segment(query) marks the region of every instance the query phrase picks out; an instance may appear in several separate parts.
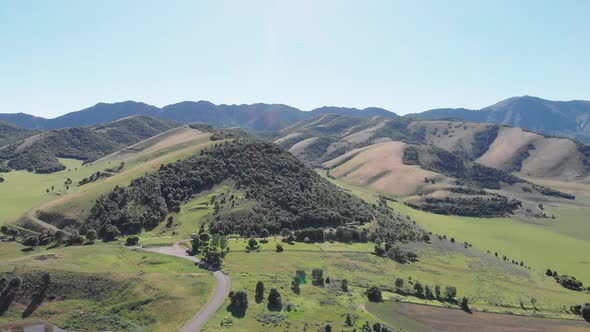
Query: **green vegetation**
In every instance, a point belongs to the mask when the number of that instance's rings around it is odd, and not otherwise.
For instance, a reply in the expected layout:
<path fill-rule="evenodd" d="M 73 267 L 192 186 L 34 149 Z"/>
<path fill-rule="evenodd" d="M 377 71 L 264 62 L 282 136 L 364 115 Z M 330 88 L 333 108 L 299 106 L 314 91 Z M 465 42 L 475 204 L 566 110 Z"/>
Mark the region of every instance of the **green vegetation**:
<path fill-rule="evenodd" d="M 39 247 L 32 251 L 21 251 L 23 247 L 13 242 L 0 242 L 0 278 L 5 277 L 9 280 L 19 276 L 23 283 L 14 300 L 24 306 L 12 306 L 0 319 L 0 323 L 21 320 L 23 316 L 32 321 L 48 321 L 69 330 L 135 329 L 139 327 L 146 331 L 177 330 L 207 302 L 214 285 L 213 277 L 182 259 L 144 252 L 133 251 L 118 246 L 104 245 L 51 248 L 47 246 Z"/>
<path fill-rule="evenodd" d="M 87 226 L 98 230 L 99 235 L 104 236 L 111 225 L 117 227 L 123 234 L 133 234 L 158 227 L 170 212 L 179 213 L 182 204 L 192 199 L 200 192 L 226 181 L 235 182 L 235 187 L 245 192 L 245 198 L 255 200 L 256 204 L 247 215 L 240 218 L 230 215 L 225 218 L 215 218 L 209 227 L 210 233 L 237 234 L 246 235 L 259 234 L 263 228 L 276 235 L 282 228 L 297 229 L 308 227 L 335 227 L 347 225 L 361 225 L 377 218 L 380 236 L 396 240 L 416 240 L 422 237 L 414 226 L 400 218 L 393 218 L 389 210 L 374 208 L 359 199 L 340 190 L 317 175 L 300 161 L 275 145 L 255 140 L 246 139 L 218 145 L 196 156 L 160 167 L 160 171 L 135 179 L 128 188 L 117 187 L 109 194 L 98 199 L 87 219 Z"/>
<path fill-rule="evenodd" d="M 60 163 L 58 158 L 66 158 L 82 160 L 86 162 L 90 162 L 115 151 L 133 144 L 175 127 L 176 125 L 169 121 L 159 120 L 144 116 L 136 116 L 123 119 L 103 125 L 62 129 L 46 132 L 27 142 L 17 142 L 0 149 L 0 164 L 5 162 L 8 169 L 25 170 L 38 173 L 51 173 L 64 170 L 66 166 Z"/>

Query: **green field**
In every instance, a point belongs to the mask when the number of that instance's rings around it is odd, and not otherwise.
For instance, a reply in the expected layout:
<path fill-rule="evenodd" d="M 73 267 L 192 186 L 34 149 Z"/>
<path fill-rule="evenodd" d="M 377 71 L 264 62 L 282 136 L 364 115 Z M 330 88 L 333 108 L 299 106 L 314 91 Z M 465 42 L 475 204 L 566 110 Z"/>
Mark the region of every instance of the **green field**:
<path fill-rule="evenodd" d="M 372 243 L 356 244 L 330 243 L 310 244 L 296 243 L 292 246 L 272 237 L 267 244 L 261 244 L 261 249 L 272 249 L 281 242 L 286 251 L 279 253 L 266 251 L 245 253 L 246 240 L 230 240 L 232 250 L 225 260 L 223 270 L 232 276 L 232 290 L 246 289 L 249 294 L 249 306 L 245 318 L 232 317 L 230 312 L 222 309 L 208 325 L 208 331 L 215 331 L 223 322 L 232 324 L 232 330 L 283 330 L 287 328 L 297 330 L 316 330 L 329 321 L 336 330 L 346 329 L 344 321 L 347 312 L 357 319 L 359 329 L 366 319 L 374 323 L 375 318 L 364 311 L 362 306 L 367 302 L 364 292 L 369 285 L 377 285 L 385 289 L 394 289 L 394 278 L 404 278 L 407 288 L 413 286 L 408 283 L 418 281 L 433 288 L 437 285 L 458 287 L 458 296 L 469 296 L 472 308 L 482 311 L 528 315 L 533 313 L 530 303 L 532 297 L 537 299 L 537 314 L 549 317 L 575 318 L 562 310 L 562 306 L 568 306 L 574 303 L 581 303 L 587 299 L 587 294 L 564 289 L 552 279 L 509 263 L 501 262 L 496 258 L 471 248 L 466 250 L 459 244 L 451 245 L 449 241 L 434 241 L 423 249 L 418 249 L 419 262 L 400 265 L 389 259 L 377 257 L 369 252 L 374 248 Z M 272 323 L 264 324 L 260 323 L 271 314 L 265 303 L 257 304 L 253 301 L 255 285 L 258 280 L 262 280 L 267 290 L 276 286 L 282 295 L 283 303 L 292 303 L 294 308 L 291 312 L 280 311 L 284 317 L 276 326 Z M 289 283 L 296 269 L 305 269 L 309 277 L 313 268 L 323 268 L 325 276 L 332 278 L 331 286 L 315 287 L 308 283 L 302 287 L 302 295 L 295 295 L 290 289 Z M 390 293 L 384 293 L 386 299 L 442 306 L 449 304 Z M 338 291 L 338 281 L 345 277 L 351 284 L 351 294 L 346 294 Z M 520 306 L 520 301 L 530 305 L 524 311 Z M 359 253 L 340 253 L 341 250 L 359 251 Z M 307 250 L 302 253 L 295 250 Z"/>
<path fill-rule="evenodd" d="M 104 299 L 98 302 L 86 299 L 58 299 L 46 302 L 26 320 L 33 321 L 48 321 L 62 327 L 68 327 L 75 330 L 93 330 L 104 329 L 109 326 L 115 328 L 125 326 L 132 330 L 157 331 L 178 329 L 207 302 L 214 287 L 214 278 L 210 273 L 200 269 L 184 259 L 144 252 L 134 251 L 118 245 L 99 244 L 92 246 L 62 247 L 49 250 L 45 247 L 40 247 L 31 252 L 22 252 L 23 247 L 15 242 L 0 243 L 0 274 L 15 271 L 19 273 L 37 270 L 48 271 L 55 279 L 62 273 L 67 272 L 94 275 L 112 279 L 116 282 L 115 290 Z M 20 320 L 21 307 L 11 307 L 10 311 L 0 319 L 0 323 Z"/>
<path fill-rule="evenodd" d="M 536 273 L 542 273 L 548 268 L 556 270 L 561 274 L 569 274 L 575 276 L 586 284 L 590 284 L 590 242 L 588 238 L 590 234 L 581 232 L 575 237 L 564 234 L 569 229 L 570 233 L 585 219 L 579 219 L 575 213 L 567 215 L 568 211 L 562 213 L 556 210 L 557 219 L 553 221 L 554 225 L 544 226 L 529 224 L 509 218 L 473 218 L 437 215 L 412 209 L 400 203 L 389 202 L 396 211 L 408 215 L 428 231 L 454 238 L 461 243 L 465 241 L 471 243 L 474 247 L 484 251 L 498 252 L 500 256 L 505 255 L 512 259 L 524 261 L 526 265 L 533 267 Z M 584 236 L 586 240 L 579 238 Z"/>

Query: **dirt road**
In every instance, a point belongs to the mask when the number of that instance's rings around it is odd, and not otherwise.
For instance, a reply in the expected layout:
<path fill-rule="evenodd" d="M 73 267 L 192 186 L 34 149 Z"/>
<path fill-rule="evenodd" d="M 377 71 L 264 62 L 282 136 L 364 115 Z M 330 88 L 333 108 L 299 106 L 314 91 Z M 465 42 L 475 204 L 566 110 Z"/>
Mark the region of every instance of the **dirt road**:
<path fill-rule="evenodd" d="M 191 332 L 200 331 L 206 323 L 223 304 L 225 299 L 229 292 L 231 284 L 231 278 L 220 271 L 215 271 L 214 274 L 216 281 L 215 293 L 206 305 L 186 324 L 178 331 L 183 332 Z M 141 250 L 169 255 L 179 257 L 198 263 L 200 260 L 196 257 L 187 255 L 185 248 L 179 244 L 184 241 L 180 241 L 169 247 L 164 247 L 142 248 Z"/>

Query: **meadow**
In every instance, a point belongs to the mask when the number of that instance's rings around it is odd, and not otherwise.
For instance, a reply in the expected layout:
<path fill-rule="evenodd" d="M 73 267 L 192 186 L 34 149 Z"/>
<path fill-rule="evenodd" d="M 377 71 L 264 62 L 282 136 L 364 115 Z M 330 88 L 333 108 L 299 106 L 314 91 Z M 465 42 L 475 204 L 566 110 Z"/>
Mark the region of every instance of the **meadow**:
<path fill-rule="evenodd" d="M 64 328 L 75 330 L 121 329 L 133 331 L 152 331 L 177 330 L 207 302 L 214 287 L 214 279 L 210 272 L 201 269 L 183 259 L 134 250 L 115 244 L 98 244 L 90 246 L 62 247 L 57 248 L 39 247 L 33 251 L 23 251 L 23 246 L 13 242 L 0 242 L 0 274 L 13 273 L 21 274 L 31 271 L 47 271 L 55 280 L 65 273 L 84 276 L 78 279 L 82 283 L 88 275 L 114 280 L 115 284 L 113 291 L 98 301 L 81 298 L 69 298 L 47 301 L 25 320 L 32 321 L 47 321 Z M 0 324 L 21 319 L 22 306 L 13 306 L 0 320 Z"/>

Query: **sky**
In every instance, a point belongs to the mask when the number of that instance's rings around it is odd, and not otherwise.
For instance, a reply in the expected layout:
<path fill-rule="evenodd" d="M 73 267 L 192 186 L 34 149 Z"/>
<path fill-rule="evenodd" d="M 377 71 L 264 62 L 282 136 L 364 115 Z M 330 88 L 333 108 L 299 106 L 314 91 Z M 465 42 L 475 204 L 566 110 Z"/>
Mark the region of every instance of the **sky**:
<path fill-rule="evenodd" d="M 120 1 L 0 0 L 0 113 L 22 112 L 50 118 L 91 106 L 99 102 L 134 100 L 160 106 L 187 100 L 206 100 L 219 104 L 236 104 L 262 102 L 287 104 L 305 110 L 327 105 L 354 107 L 382 107 L 402 115 L 442 107 L 481 108 L 511 96 L 532 95 L 554 100 L 590 99 L 590 0 L 453 1 L 348 1 L 344 0 L 250 1 Z"/>

